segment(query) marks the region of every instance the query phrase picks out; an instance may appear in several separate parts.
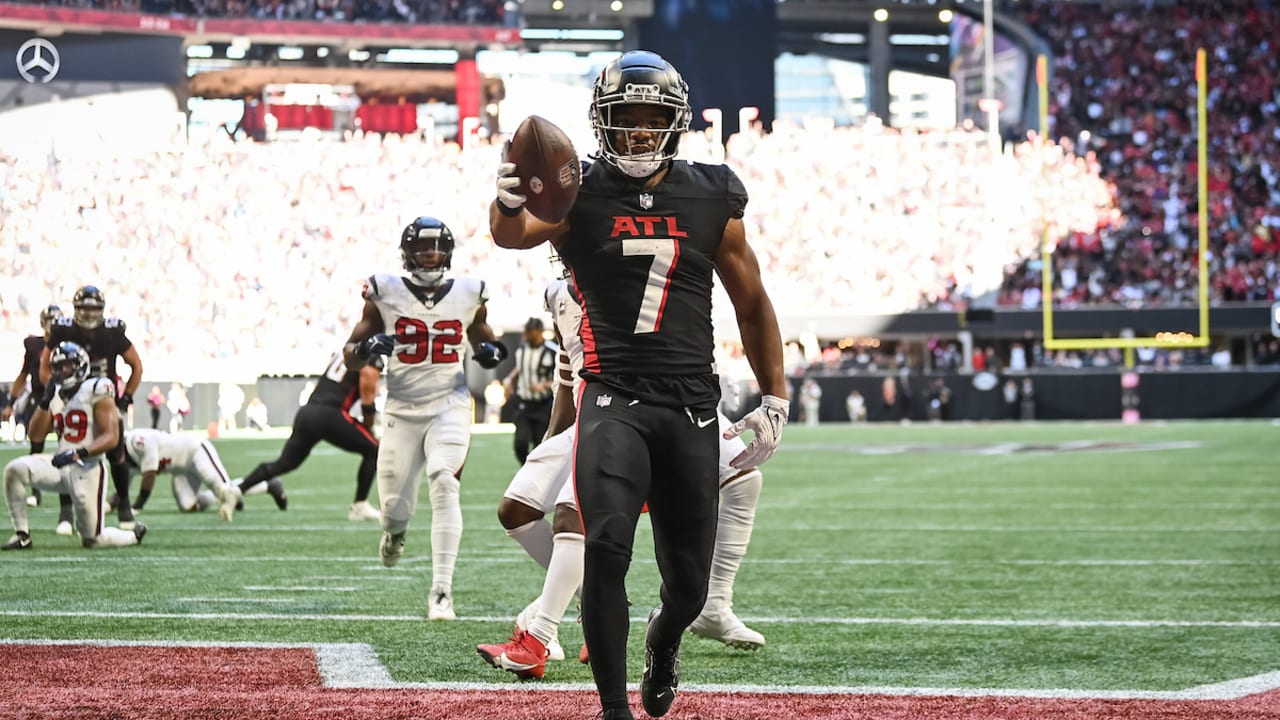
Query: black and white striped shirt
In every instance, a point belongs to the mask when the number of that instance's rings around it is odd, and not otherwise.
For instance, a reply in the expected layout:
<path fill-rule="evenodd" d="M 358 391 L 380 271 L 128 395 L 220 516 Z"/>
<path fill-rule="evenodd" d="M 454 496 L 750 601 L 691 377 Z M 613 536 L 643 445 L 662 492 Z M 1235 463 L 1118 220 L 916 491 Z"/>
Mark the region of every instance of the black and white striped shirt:
<path fill-rule="evenodd" d="M 534 347 L 526 343 L 517 348 L 514 359 L 518 374 L 515 388 L 517 397 L 523 402 L 540 402 L 550 400 L 554 390 L 554 381 L 558 348 L 554 343 L 544 342 L 540 347 Z M 534 385 L 542 385 L 540 391 L 534 392 Z"/>

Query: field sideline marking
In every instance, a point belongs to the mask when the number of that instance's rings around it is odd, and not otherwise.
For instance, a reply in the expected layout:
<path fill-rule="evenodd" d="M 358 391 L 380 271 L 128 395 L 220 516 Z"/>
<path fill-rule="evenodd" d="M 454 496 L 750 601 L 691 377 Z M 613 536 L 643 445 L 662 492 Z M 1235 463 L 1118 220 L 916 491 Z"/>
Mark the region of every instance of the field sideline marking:
<path fill-rule="evenodd" d="M 1106 525 L 1096 527 L 1076 526 L 1021 526 L 939 525 L 929 524 L 907 525 L 860 525 L 856 527 L 835 525 L 815 525 L 798 523 L 780 527 L 756 527 L 756 531 L 781 533 L 840 532 L 859 534 L 886 532 L 912 532 L 965 533 L 978 532 L 1001 533 L 1162 533 L 1272 533 L 1280 531 L 1280 524 L 1259 525 L 1251 527 L 1227 526 L 1135 526 Z M 369 533 L 369 527 L 329 525 L 300 525 L 283 527 L 279 525 L 237 525 L 232 528 L 217 526 L 166 527 L 156 531 L 161 533 L 171 531 L 184 533 L 207 532 L 222 534 L 259 533 L 279 534 L 283 532 Z M 647 536 L 652 532 L 641 523 L 638 530 Z"/>
<path fill-rule="evenodd" d="M 1096 628 L 1280 628 L 1280 621 L 1105 620 L 1039 619 L 997 619 L 857 617 L 770 617 L 743 615 L 741 620 L 769 624 L 888 625 L 932 626 Z M 0 616 L 37 617 L 210 620 L 220 622 L 247 620 L 346 622 L 425 622 L 422 615 L 323 614 L 301 613 L 280 614 L 260 612 L 229 615 L 225 613 L 129 612 L 101 611 L 67 611 L 31 609 L 27 610 L 0 610 Z M 460 616 L 458 622 L 510 623 L 511 616 Z M 633 625 L 647 622 L 644 616 L 631 617 Z"/>
<path fill-rule="evenodd" d="M 750 558 L 748 563 L 763 565 L 853 565 L 962 566 L 1006 565 L 1021 566 L 1180 566 L 1232 566 L 1255 567 L 1280 565 L 1280 560 L 1260 559 L 1249 560 L 1213 559 L 1051 559 L 961 560 L 896 558 Z M 175 556 L 119 557 L 86 556 L 24 557 L 20 564 L 94 563 L 125 563 L 132 565 L 151 563 L 193 563 L 192 556 Z M 354 563 L 369 565 L 368 570 L 377 573 L 388 572 L 374 557 L 288 557 L 289 562 Z M 494 552 L 468 552 L 469 563 L 497 563 L 528 562 L 528 557 L 516 550 Z M 199 562 L 281 562 L 281 557 L 252 556 L 248 557 L 202 557 Z M 378 580 L 403 580 L 411 577 L 393 571 Z M 430 559 L 409 559 L 402 561 L 402 565 L 427 564 Z M 353 580 L 352 576 L 315 576 L 311 579 L 330 579 Z M 18 562 L 8 567 L 18 567 Z"/>
<path fill-rule="evenodd" d="M 592 691 L 596 686 L 586 683 L 548 683 L 404 682 L 394 680 L 371 646 L 364 643 L 285 643 L 170 641 L 63 640 L 0 639 L 0 645 L 84 645 L 104 647 L 214 647 L 277 649 L 309 649 L 314 652 L 323 687 L 331 689 L 379 689 L 470 690 L 524 692 L 529 690 L 548 691 Z M 1280 688 L 1280 671 L 1276 671 L 1174 691 L 992 688 L 952 688 L 873 686 L 801 686 L 765 685 L 681 684 L 681 692 L 911 696 L 1004 697 L 1009 698 L 1230 701 Z M 637 690 L 639 685 L 631 683 L 627 689 Z"/>

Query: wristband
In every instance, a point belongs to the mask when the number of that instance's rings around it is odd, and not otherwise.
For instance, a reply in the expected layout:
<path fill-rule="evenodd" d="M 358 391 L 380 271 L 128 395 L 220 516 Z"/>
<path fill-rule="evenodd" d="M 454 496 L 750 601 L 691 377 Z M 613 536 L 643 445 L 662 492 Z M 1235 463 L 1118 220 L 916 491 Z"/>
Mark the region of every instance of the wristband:
<path fill-rule="evenodd" d="M 376 404 L 372 403 L 361 403 L 361 409 L 363 418 L 368 419 L 373 417 L 377 413 Z"/>
<path fill-rule="evenodd" d="M 510 208 L 499 200 L 494 200 L 503 216 L 513 218 L 518 216 L 522 213 L 524 209 L 523 205 L 514 208 Z"/>

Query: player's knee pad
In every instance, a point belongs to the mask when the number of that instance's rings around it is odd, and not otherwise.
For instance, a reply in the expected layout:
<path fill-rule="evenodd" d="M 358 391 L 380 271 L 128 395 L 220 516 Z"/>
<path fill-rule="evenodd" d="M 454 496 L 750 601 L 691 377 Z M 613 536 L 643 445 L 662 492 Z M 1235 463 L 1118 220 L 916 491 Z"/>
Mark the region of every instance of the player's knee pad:
<path fill-rule="evenodd" d="M 762 488 L 762 473 L 756 468 L 747 473 L 730 481 L 721 488 L 720 502 L 721 506 L 721 514 L 744 519 L 750 519 L 754 516 Z"/>
<path fill-rule="evenodd" d="M 429 483 L 429 493 L 433 501 L 438 498 L 457 497 L 460 493 L 460 482 L 452 472 L 446 471 L 440 471 L 431 474 L 428 479 Z"/>

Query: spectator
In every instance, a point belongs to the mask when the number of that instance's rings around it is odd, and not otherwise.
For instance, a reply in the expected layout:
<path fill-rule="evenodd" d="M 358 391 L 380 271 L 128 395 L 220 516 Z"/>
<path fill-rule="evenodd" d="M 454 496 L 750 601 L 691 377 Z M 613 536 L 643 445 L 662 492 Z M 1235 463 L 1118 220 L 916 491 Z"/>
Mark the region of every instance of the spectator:
<path fill-rule="evenodd" d="M 267 407 L 259 397 L 255 396 L 249 402 L 245 409 L 246 423 L 249 428 L 259 431 L 264 431 L 269 429 L 268 416 L 268 411 Z"/>
<path fill-rule="evenodd" d="M 161 409 L 165 402 L 165 397 L 158 385 L 153 385 L 147 397 L 147 402 L 150 410 L 151 424 L 151 429 L 157 429 L 161 413 Z"/>
<path fill-rule="evenodd" d="M 851 391 L 846 400 L 846 411 L 850 422 L 864 422 L 867 418 L 867 410 L 865 400 L 861 393 L 855 389 Z"/>
<path fill-rule="evenodd" d="M 184 429 L 185 419 L 191 412 L 191 405 L 184 387 L 179 382 L 172 382 L 170 388 L 167 399 L 167 406 L 170 412 L 170 424 L 169 429 L 171 433 L 179 432 Z"/>
<path fill-rule="evenodd" d="M 815 379 L 810 377 L 805 379 L 802 385 L 800 393 L 803 409 L 803 415 L 806 426 L 813 427 L 818 426 L 820 421 L 819 417 L 822 393 L 822 389 Z"/>

